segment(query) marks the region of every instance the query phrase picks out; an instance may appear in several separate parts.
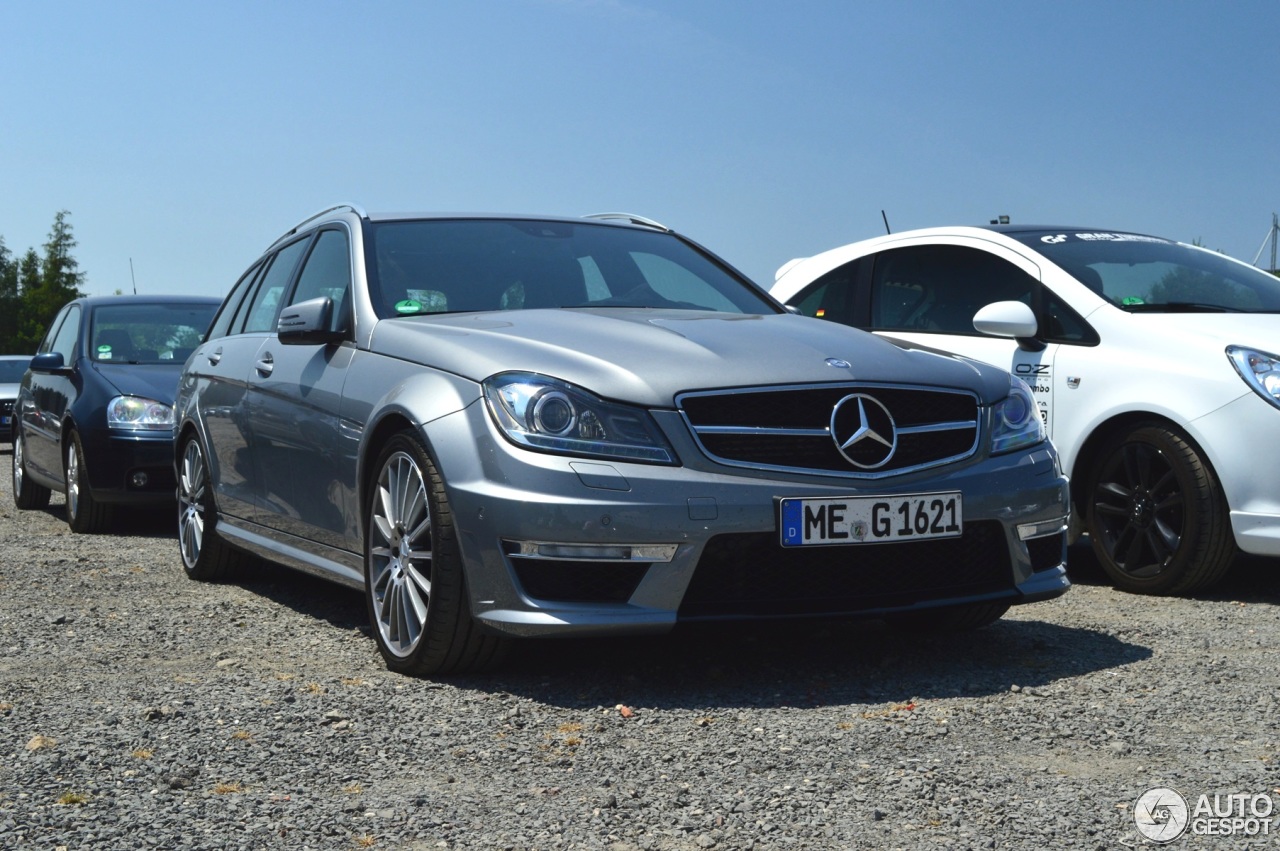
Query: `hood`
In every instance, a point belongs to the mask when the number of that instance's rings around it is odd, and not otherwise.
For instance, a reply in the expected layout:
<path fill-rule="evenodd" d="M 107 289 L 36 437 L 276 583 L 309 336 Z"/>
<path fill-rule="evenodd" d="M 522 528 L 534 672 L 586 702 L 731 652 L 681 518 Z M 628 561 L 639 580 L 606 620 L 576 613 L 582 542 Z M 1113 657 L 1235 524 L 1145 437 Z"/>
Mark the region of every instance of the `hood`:
<path fill-rule="evenodd" d="M 182 361 L 171 364 L 116 364 L 97 362 L 91 366 L 122 395 L 141 396 L 172 406 L 174 402 L 180 374 L 183 366 Z"/>
<path fill-rule="evenodd" d="M 1200 338 L 1213 349 L 1234 344 L 1262 350 L 1271 354 L 1280 355 L 1280 314 L 1202 313 L 1169 313 L 1165 314 L 1132 314 L 1129 320 L 1140 322 L 1154 332 L 1165 334 L 1171 339 L 1180 340 L 1179 345 L 1185 344 L 1188 339 Z"/>
<path fill-rule="evenodd" d="M 504 371 L 530 371 L 565 380 L 603 397 L 654 407 L 673 407 L 675 396 L 683 391 L 779 384 L 835 382 L 857 380 L 885 383 L 934 385 L 971 390 L 986 404 L 1008 395 L 1009 378 L 1003 370 L 941 353 L 912 348 L 837 323 L 793 315 L 748 315 L 682 310 L 593 309 L 533 310 L 399 318 L 380 321 L 372 336 L 372 349 L 378 353 L 434 366 L 478 382 Z M 847 362 L 847 367 L 832 365 L 831 360 Z"/>

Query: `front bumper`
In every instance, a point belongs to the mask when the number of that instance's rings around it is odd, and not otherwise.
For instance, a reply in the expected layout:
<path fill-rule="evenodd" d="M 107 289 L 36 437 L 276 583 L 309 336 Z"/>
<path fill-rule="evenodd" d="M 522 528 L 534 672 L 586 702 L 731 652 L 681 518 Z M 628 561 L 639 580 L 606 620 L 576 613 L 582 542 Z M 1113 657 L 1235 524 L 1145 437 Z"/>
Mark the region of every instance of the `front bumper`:
<path fill-rule="evenodd" d="M 809 616 L 869 616 L 984 600 L 1025 603 L 1059 596 L 1069 588 L 1065 567 L 1068 485 L 1049 442 L 1022 452 L 878 482 L 826 476 L 787 475 L 720 466 L 702 456 L 676 421 L 664 428 L 685 465 L 674 467 L 579 459 L 527 451 L 510 444 L 494 430 L 481 404 L 425 425 L 424 433 L 447 487 L 475 617 L 497 631 L 518 635 L 637 633 L 666 631 L 679 621 Z M 779 542 L 779 498 L 906 494 L 960 490 L 964 500 L 964 537 L 920 542 L 784 549 Z"/>
<path fill-rule="evenodd" d="M 175 500 L 176 486 L 173 458 L 173 436 L 171 431 L 134 433 L 105 429 L 91 429 L 80 433 L 93 498 L 100 502 L 118 504 L 145 504 L 162 503 Z"/>

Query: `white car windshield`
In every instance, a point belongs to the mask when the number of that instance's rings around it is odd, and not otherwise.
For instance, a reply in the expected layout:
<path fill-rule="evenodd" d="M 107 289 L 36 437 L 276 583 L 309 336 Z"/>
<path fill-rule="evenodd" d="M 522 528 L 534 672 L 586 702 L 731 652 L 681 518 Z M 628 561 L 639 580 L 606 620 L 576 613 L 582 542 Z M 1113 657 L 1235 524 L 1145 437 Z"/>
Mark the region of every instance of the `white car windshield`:
<path fill-rule="evenodd" d="M 1120 232 L 1069 230 L 1013 232 L 1009 235 L 1044 255 L 1112 303 L 1130 312 L 1280 312 L 1280 278 L 1215 252 L 1154 237 Z"/>

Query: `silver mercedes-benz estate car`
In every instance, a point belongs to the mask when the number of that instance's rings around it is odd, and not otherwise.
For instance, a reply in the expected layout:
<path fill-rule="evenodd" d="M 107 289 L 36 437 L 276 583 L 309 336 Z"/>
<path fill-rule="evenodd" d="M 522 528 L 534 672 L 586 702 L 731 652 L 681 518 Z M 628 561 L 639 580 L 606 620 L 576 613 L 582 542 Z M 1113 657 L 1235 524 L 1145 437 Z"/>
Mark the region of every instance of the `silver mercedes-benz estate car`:
<path fill-rule="evenodd" d="M 508 637 L 661 632 L 685 621 L 820 616 L 871 616 L 949 629 L 990 624 L 1012 605 L 1055 597 L 1069 588 L 1064 568 L 1067 485 L 1026 384 L 997 367 L 888 341 L 843 325 L 794 315 L 707 250 L 653 221 L 613 214 L 576 219 L 464 215 L 373 215 L 345 204 L 309 218 L 278 239 L 231 289 L 203 342 L 186 363 L 176 401 L 180 550 L 187 574 L 202 581 L 224 577 L 245 551 L 364 590 L 376 641 L 390 669 L 418 675 L 476 670 L 496 661 Z"/>

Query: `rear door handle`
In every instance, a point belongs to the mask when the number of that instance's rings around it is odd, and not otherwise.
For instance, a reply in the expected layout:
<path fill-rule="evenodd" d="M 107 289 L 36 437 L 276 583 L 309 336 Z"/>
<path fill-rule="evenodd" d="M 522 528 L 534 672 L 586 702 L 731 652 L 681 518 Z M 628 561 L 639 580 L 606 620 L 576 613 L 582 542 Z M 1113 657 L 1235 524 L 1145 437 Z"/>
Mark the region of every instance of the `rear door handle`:
<path fill-rule="evenodd" d="M 274 368 L 274 361 L 271 354 L 268 352 L 256 361 L 255 366 L 256 370 L 261 374 L 265 376 L 270 375 Z"/>

